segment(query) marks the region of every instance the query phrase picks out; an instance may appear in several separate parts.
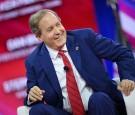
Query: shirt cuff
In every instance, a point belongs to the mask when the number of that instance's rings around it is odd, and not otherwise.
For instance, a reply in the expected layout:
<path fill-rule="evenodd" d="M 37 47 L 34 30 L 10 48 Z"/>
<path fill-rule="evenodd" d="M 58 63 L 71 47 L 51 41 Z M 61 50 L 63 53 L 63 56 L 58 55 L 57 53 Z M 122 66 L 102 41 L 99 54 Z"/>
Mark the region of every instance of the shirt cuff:
<path fill-rule="evenodd" d="M 28 94 L 28 98 L 27 105 L 29 105 L 33 103 L 34 103 L 34 102 L 30 100 L 29 96 Z"/>

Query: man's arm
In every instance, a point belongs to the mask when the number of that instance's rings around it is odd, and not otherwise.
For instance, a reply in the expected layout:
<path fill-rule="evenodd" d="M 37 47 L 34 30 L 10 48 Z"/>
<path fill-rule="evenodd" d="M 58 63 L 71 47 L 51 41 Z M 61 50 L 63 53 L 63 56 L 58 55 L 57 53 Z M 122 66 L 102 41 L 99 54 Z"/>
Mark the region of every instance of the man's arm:
<path fill-rule="evenodd" d="M 27 96 L 24 101 L 24 104 L 30 106 L 43 100 L 43 96 L 45 92 L 46 91 L 42 90 L 38 87 L 37 80 L 35 74 L 35 73 L 31 64 L 29 64 L 30 62 L 29 63 L 27 59 L 25 62 L 26 69 L 27 83 Z"/>
<path fill-rule="evenodd" d="M 89 31 L 89 35 L 90 35 L 88 42 L 89 42 L 90 46 L 93 50 L 97 56 L 97 57 L 102 58 L 116 62 L 118 66 L 118 70 L 121 82 L 118 87 L 118 89 L 122 91 L 125 95 L 129 95 L 132 90 L 134 89 L 135 85 L 135 60 L 133 54 L 131 50 L 116 42 L 108 38 L 106 38 L 101 35 L 97 34 L 92 31 Z"/>

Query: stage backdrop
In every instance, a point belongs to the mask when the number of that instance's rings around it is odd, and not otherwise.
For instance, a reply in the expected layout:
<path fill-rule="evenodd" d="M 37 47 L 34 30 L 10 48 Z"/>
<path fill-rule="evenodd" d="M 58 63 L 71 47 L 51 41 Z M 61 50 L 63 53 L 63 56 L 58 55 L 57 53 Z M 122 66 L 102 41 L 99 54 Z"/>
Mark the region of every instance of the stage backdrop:
<path fill-rule="evenodd" d="M 41 9 L 47 8 L 52 9 L 57 12 L 60 16 L 62 20 L 62 22 L 66 29 L 73 29 L 86 27 L 90 27 L 97 31 L 95 15 L 94 8 L 92 0 L 0 0 L 0 90 L 1 88 L 0 95 L 0 115 L 16 115 L 16 108 L 19 106 L 23 105 L 23 100 L 26 94 L 25 90 L 26 82 L 25 72 L 24 61 L 29 54 L 33 51 L 39 42 L 31 32 L 28 25 L 28 21 L 30 14 L 31 14 Z"/>

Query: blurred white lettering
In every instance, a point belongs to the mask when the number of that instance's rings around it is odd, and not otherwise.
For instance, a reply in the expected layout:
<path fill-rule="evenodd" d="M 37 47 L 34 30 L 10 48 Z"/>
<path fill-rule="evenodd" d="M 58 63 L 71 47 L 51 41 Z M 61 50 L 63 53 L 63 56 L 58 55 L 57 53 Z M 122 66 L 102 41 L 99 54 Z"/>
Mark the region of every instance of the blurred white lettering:
<path fill-rule="evenodd" d="M 8 1 L 1 2 L 0 7 L 0 11 L 5 11 L 12 10 L 12 9 L 20 7 L 26 5 L 38 2 L 43 1 L 41 0 L 13 0 L 11 1 L 12 0 Z"/>
<path fill-rule="evenodd" d="M 8 51 L 11 51 L 23 48 L 30 46 L 36 45 L 40 43 L 40 41 L 36 38 L 34 34 L 29 34 L 24 36 L 13 38 L 11 38 L 7 40 L 6 44 Z"/>
<path fill-rule="evenodd" d="M 21 90 L 25 88 L 26 86 L 26 77 L 19 77 L 21 78 L 12 79 L 14 80 L 5 81 L 3 84 L 3 88 L 6 93 L 11 93 L 12 92 Z"/>

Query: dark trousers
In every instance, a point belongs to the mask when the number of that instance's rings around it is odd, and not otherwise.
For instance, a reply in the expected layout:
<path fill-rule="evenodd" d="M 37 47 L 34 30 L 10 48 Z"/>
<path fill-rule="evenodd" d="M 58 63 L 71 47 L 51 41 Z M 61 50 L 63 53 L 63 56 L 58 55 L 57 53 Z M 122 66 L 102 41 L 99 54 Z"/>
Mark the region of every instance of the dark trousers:
<path fill-rule="evenodd" d="M 104 93 L 100 92 L 95 92 L 97 93 L 93 93 L 90 98 L 89 100 L 88 107 L 87 115 L 122 115 L 117 113 L 119 112 L 117 112 L 116 107 L 114 103 L 109 96 Z M 71 114 L 62 109 L 59 109 L 54 107 L 47 104 L 40 104 L 42 103 L 35 105 L 31 108 L 30 113 L 30 115 L 71 115 Z"/>

